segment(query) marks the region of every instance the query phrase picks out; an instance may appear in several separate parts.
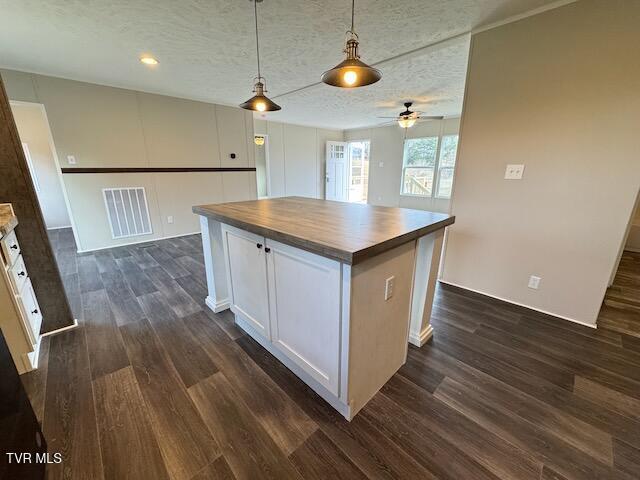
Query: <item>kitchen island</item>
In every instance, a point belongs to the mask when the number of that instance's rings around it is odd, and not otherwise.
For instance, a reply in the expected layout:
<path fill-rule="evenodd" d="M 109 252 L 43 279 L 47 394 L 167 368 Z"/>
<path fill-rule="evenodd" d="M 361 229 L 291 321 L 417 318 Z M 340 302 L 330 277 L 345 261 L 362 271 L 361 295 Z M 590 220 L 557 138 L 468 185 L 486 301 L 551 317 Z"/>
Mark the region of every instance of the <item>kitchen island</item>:
<path fill-rule="evenodd" d="M 195 206 L 192 211 L 200 216 L 208 289 L 207 305 L 216 312 L 231 308 L 237 324 L 290 369 L 345 417 L 350 420 L 406 361 L 408 341 L 420 347 L 433 333 L 429 322 L 445 226 L 454 223 L 454 216 L 432 212 L 329 201 L 297 197 Z"/>

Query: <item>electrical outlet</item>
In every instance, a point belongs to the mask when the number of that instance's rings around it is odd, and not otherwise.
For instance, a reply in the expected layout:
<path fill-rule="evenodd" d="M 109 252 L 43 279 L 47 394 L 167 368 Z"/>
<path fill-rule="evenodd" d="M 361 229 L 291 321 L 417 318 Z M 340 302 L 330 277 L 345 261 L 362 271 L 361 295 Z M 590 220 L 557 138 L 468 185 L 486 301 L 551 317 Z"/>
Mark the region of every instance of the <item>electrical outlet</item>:
<path fill-rule="evenodd" d="M 385 301 L 392 297 L 393 295 L 394 289 L 394 285 L 395 277 L 393 276 L 388 278 L 387 278 L 385 282 Z"/>
<path fill-rule="evenodd" d="M 169 224 L 173 224 L 174 222 L 174 217 L 172 216 L 168 216 L 167 219 L 167 223 Z"/>
<path fill-rule="evenodd" d="M 69 155 L 68 154 L 67 159 L 68 164 L 73 165 L 77 164 L 75 156 L 71 155 Z"/>
<path fill-rule="evenodd" d="M 504 178 L 512 180 L 518 180 L 522 179 L 524 171 L 525 166 L 522 164 L 511 164 L 507 165 Z"/>
<path fill-rule="evenodd" d="M 537 276 L 531 275 L 529 279 L 528 286 L 529 288 L 534 289 L 538 289 L 540 284 L 541 278 Z"/>

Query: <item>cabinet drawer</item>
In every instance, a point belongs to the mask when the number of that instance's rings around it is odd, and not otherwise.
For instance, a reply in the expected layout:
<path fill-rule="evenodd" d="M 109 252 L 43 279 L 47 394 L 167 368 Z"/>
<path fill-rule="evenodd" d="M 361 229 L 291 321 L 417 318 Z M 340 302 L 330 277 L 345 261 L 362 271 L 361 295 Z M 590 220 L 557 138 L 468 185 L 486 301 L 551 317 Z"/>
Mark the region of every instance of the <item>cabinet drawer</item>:
<path fill-rule="evenodd" d="M 36 345 L 42 321 L 42 315 L 30 280 L 28 277 L 20 294 L 16 296 L 19 305 L 26 323 L 26 329 L 32 343 Z"/>
<path fill-rule="evenodd" d="M 12 266 L 20 253 L 20 248 L 14 231 L 12 231 L 4 237 L 0 242 L 4 257 L 6 261 L 8 266 Z"/>
<path fill-rule="evenodd" d="M 10 267 L 9 272 L 9 276 L 12 284 L 14 288 L 14 293 L 20 293 L 27 279 L 27 273 L 23 258 L 20 254 L 14 264 Z"/>

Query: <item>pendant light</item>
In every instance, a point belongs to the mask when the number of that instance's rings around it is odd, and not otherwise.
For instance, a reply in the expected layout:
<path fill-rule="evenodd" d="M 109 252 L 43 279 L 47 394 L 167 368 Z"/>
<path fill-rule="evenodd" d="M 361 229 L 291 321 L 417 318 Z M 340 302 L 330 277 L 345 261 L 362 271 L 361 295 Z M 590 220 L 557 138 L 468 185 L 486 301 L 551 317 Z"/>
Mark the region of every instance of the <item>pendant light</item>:
<path fill-rule="evenodd" d="M 358 37 L 354 30 L 354 22 L 355 0 L 352 0 L 352 5 L 351 28 L 347 33 L 348 37 L 344 53 L 347 55 L 345 60 L 323 74 L 321 78 L 322 82 L 334 86 L 344 88 L 353 88 L 360 87 L 372 84 L 380 80 L 382 76 L 380 71 L 368 65 L 361 61 L 358 52 Z"/>
<path fill-rule="evenodd" d="M 264 95 L 266 91 L 265 80 L 261 75 L 260 69 L 259 46 L 258 26 L 257 3 L 261 3 L 263 0 L 252 0 L 254 3 L 255 28 L 256 38 L 257 66 L 258 75 L 254 79 L 255 82 L 253 91 L 255 95 L 244 103 L 240 104 L 240 107 L 244 109 L 261 112 L 270 111 L 276 111 L 281 110 L 281 107 Z"/>

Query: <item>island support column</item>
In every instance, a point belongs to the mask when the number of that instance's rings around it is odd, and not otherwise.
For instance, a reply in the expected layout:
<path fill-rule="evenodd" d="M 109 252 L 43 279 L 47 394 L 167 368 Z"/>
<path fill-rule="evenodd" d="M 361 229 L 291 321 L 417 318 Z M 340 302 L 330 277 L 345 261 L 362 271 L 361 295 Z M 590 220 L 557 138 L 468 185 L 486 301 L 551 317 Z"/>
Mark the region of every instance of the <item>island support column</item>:
<path fill-rule="evenodd" d="M 430 320 L 439 266 L 444 235 L 444 228 L 419 238 L 416 242 L 416 253 L 410 321 L 409 342 L 414 345 L 420 347 L 432 336 L 433 330 L 430 324 Z"/>
<path fill-rule="evenodd" d="M 221 223 L 205 216 L 200 215 L 200 221 L 207 282 L 208 294 L 205 300 L 206 305 L 212 310 L 217 313 L 230 308 L 229 290 L 227 284 L 226 268 L 221 227 Z"/>

